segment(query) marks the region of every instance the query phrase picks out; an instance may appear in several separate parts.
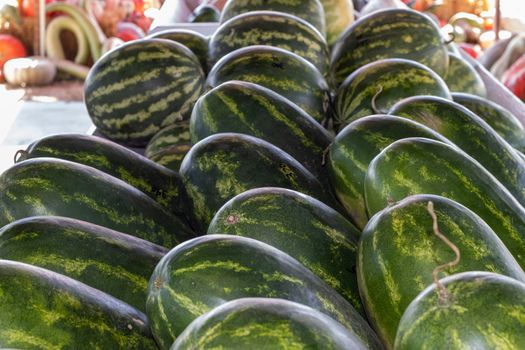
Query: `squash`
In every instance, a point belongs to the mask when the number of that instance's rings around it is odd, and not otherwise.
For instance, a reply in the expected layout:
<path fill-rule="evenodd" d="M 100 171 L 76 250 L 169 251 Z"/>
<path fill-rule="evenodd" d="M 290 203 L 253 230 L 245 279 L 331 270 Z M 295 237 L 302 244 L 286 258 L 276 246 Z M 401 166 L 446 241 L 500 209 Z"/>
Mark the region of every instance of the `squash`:
<path fill-rule="evenodd" d="M 22 58 L 15 58 L 6 62 L 3 68 L 4 76 L 7 82 L 11 84 L 24 86 L 29 85 L 45 85 L 50 83 L 54 80 L 56 73 L 56 65 L 49 60 L 42 57 L 26 57 Z"/>

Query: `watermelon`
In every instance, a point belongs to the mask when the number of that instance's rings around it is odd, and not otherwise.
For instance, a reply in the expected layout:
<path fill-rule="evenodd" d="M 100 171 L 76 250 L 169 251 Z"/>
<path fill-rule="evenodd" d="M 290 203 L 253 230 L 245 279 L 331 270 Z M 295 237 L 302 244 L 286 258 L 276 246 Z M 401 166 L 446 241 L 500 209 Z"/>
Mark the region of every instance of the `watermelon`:
<path fill-rule="evenodd" d="M 439 300 L 435 284 L 426 289 L 409 305 L 400 322 L 395 341 L 395 349 L 423 349 L 427 348 L 452 350 L 452 349 L 525 349 L 525 321 L 523 316 L 525 307 L 525 284 L 508 277 L 493 273 L 473 271 L 461 273 L 445 278 L 440 281 L 446 290 L 449 301 L 444 303 Z"/>
<path fill-rule="evenodd" d="M 194 320 L 178 338 L 170 349 L 174 350 L 193 349 L 215 349 L 219 348 L 244 350 L 264 347 L 269 349 L 298 348 L 339 350 L 356 349 L 364 350 L 368 349 L 358 337 L 332 318 L 310 307 L 283 299 L 267 298 L 241 298 L 223 304 Z"/>
<path fill-rule="evenodd" d="M 162 129 L 149 141 L 145 150 L 145 155 L 151 160 L 165 167 L 178 172 L 182 160 L 191 147 L 189 121 L 180 121 Z"/>
<path fill-rule="evenodd" d="M 288 154 L 275 146 L 258 138 L 243 134 L 231 133 L 221 133 L 207 137 L 194 145 L 183 160 L 180 171 L 193 205 L 193 209 L 201 228 L 205 230 L 218 209 L 227 201 L 236 195 L 253 188 L 271 186 L 288 188 L 311 195 L 329 205 L 335 200 L 325 192 L 320 183 L 310 172 Z"/>
<path fill-rule="evenodd" d="M 193 224 L 194 220 L 187 206 L 187 194 L 179 174 L 158 165 L 144 157 L 114 142 L 95 136 L 80 134 L 58 134 L 44 137 L 31 143 L 26 150 L 21 152 L 17 162 L 27 159 L 41 157 L 53 157 L 68 160 L 90 166 L 122 180 L 140 190 L 163 206 L 171 213 L 189 224 Z"/>
<path fill-rule="evenodd" d="M 225 302 L 246 297 L 268 297 L 285 299 L 306 305 L 332 317 L 357 336 L 370 349 L 381 349 L 380 345 L 375 334 L 367 323 L 347 301 L 310 271 L 290 256 L 271 246 L 253 239 L 243 237 L 226 235 L 206 235 L 184 243 L 171 250 L 158 264 L 150 280 L 146 310 L 151 323 L 151 330 L 157 342 L 162 349 L 167 349 L 193 320 Z"/>
<path fill-rule="evenodd" d="M 459 54 L 449 53 L 449 66 L 444 78 L 445 81 L 448 87 L 451 92 L 460 92 L 473 94 L 482 97 L 486 97 L 487 93 L 485 85 L 482 79 L 473 66 L 464 59 Z"/>
<path fill-rule="evenodd" d="M 353 305 L 356 310 L 362 312 L 362 307 L 357 286 L 355 271 L 356 257 L 356 247 L 360 232 L 339 213 L 314 198 L 292 190 L 271 187 L 249 190 L 234 197 L 220 208 L 212 220 L 208 228 L 208 234 L 220 233 L 247 237 L 259 240 L 275 247 L 296 259 L 338 292 Z"/>
<path fill-rule="evenodd" d="M 131 305 L 144 312 L 147 293 L 147 286 L 149 278 L 159 260 L 167 253 L 167 249 L 144 240 L 79 220 L 62 217 L 50 216 L 37 216 L 18 220 L 0 229 L 0 259 L 14 260 L 41 267 L 63 274 L 109 294 Z"/>
<path fill-rule="evenodd" d="M 198 59 L 204 72 L 208 71 L 207 61 L 208 51 L 208 38 L 198 32 L 191 30 L 180 28 L 170 28 L 172 29 L 167 29 L 156 31 L 148 35 L 147 38 L 153 38 L 166 39 L 174 41 L 184 45 L 194 53 Z"/>
<path fill-rule="evenodd" d="M 501 136 L 511 145 L 521 151 L 525 151 L 525 128 L 516 116 L 511 112 L 502 106 L 492 101 L 481 97 L 465 93 L 452 93 L 453 100 L 472 111 L 486 122 Z"/>
<path fill-rule="evenodd" d="M 323 6 L 325 15 L 326 31 L 326 35 L 327 43 L 331 46 L 338 38 L 354 21 L 354 6 L 352 0 L 320 0 Z"/>
<path fill-rule="evenodd" d="M 330 133 L 300 108 L 287 99 L 271 90 L 256 84 L 239 81 L 228 81 L 207 92 L 195 104 L 190 121 L 191 141 L 195 143 L 215 133 L 228 132 L 234 132 L 248 134 L 262 139 L 269 142 L 285 151 L 297 160 L 316 176 L 322 182 L 326 183 L 327 178 L 326 169 L 323 165 L 323 153 L 330 144 L 333 138 Z"/>
<path fill-rule="evenodd" d="M 109 295 L 75 280 L 57 273 L 38 267 L 8 260 L 0 260 L 0 347 L 5 348 L 36 349 L 157 349 L 149 328 L 148 320 L 144 314 L 131 306 Z"/>
<path fill-rule="evenodd" d="M 162 128 L 177 120 L 188 119 L 193 104 L 204 90 L 205 76 L 200 64 L 194 53 L 184 45 L 167 39 L 142 39 L 128 42 L 113 49 L 97 60 L 90 70 L 84 85 L 84 99 L 89 114 L 99 133 L 112 140 L 131 146 L 144 147 L 151 137 Z"/>
<path fill-rule="evenodd" d="M 312 63 L 323 75 L 328 76 L 329 56 L 326 40 L 318 30 L 308 22 L 296 16 L 286 13 L 271 11 L 253 11 L 238 15 L 221 24 L 209 39 L 209 52 L 208 57 L 210 67 L 225 55 L 239 48 L 254 45 L 269 45 L 288 50 L 302 57 Z"/>
<path fill-rule="evenodd" d="M 404 59 L 384 59 L 367 64 L 358 69 L 345 79 L 336 92 L 334 103 L 336 124 L 343 126 L 359 118 L 370 115 L 384 113 L 397 102 L 407 97 L 418 95 L 433 95 L 445 98 L 452 99 L 449 91 L 444 81 L 433 71 L 417 62 Z"/>
<path fill-rule="evenodd" d="M 364 181 L 369 164 L 380 151 L 396 140 L 409 137 L 423 137 L 438 140 L 450 144 L 450 142 L 440 134 L 421 124 L 405 118 L 387 115 L 374 115 L 361 118 L 351 123 L 338 133 L 330 148 L 328 166 L 331 181 L 338 199 L 344 206 L 351 218 L 358 228 L 362 229 L 368 221 L 364 196 Z"/>
<path fill-rule="evenodd" d="M 432 282 L 433 270 L 438 266 L 454 260 L 455 254 L 452 249 L 433 233 L 433 220 L 427 209 L 428 202 L 432 202 L 439 230 L 460 251 L 460 260 L 458 265 L 447 270 L 445 274 L 479 270 L 496 272 L 525 282 L 525 274 L 512 255 L 490 227 L 481 218 L 465 207 L 449 199 L 432 195 L 418 195 L 408 197 L 376 214 L 369 222 L 363 231 L 359 247 L 358 270 L 359 286 L 363 302 L 367 311 L 368 318 L 383 341 L 389 348 L 393 347 L 399 320 L 411 301 Z"/>
<path fill-rule="evenodd" d="M 309 62 L 294 53 L 280 48 L 262 45 L 256 45 L 238 49 L 226 55 L 216 63 L 210 72 L 207 79 L 207 86 L 212 89 L 227 81 L 238 80 L 250 82 L 261 85 L 272 90 L 288 99 L 303 109 L 316 120 L 321 123 L 325 123 L 329 118 L 330 104 L 330 96 L 328 84 L 321 73 Z"/>
<path fill-rule="evenodd" d="M 510 145 L 489 126 L 486 122 L 464 107 L 454 102 L 432 96 L 416 96 L 401 101 L 390 109 L 389 113 L 418 121 L 432 128 L 447 138 L 475 159 L 498 179 L 513 195 L 521 204 L 525 204 L 525 164 Z"/>
<path fill-rule="evenodd" d="M 223 23 L 232 18 L 243 13 L 260 10 L 275 11 L 292 14 L 310 23 L 319 30 L 322 35 L 325 35 L 326 29 L 323 6 L 319 0 L 267 0 L 263 1 L 257 0 L 228 0 L 222 11 L 220 22 Z"/>
<path fill-rule="evenodd" d="M 435 194 L 451 199 L 470 209 L 487 223 L 504 243 L 523 269 L 525 266 L 525 210 L 507 190 L 490 173 L 471 157 L 458 149 L 441 142 L 423 138 L 407 138 L 393 143 L 385 149 L 370 163 L 365 180 L 365 197 L 369 213 L 374 214 L 395 202 L 413 194 Z"/>
<path fill-rule="evenodd" d="M 448 52 L 442 35 L 439 28 L 431 18 L 420 12 L 408 9 L 384 9 L 360 18 L 348 28 L 338 39 L 333 46 L 331 54 L 331 67 L 336 84 L 341 84 L 348 76 L 362 66 L 377 60 L 388 58 L 402 58 L 416 61 L 428 67 L 439 75 L 444 76 L 448 67 Z"/>
<path fill-rule="evenodd" d="M 170 247 L 196 235 L 181 219 L 170 214 L 161 206 L 142 192 L 120 180 L 92 167 L 69 161 L 53 158 L 33 158 L 16 164 L 0 175 L 0 227 L 16 220 L 32 216 L 62 216 L 74 218 L 93 223 L 138 237 L 166 247 Z"/>

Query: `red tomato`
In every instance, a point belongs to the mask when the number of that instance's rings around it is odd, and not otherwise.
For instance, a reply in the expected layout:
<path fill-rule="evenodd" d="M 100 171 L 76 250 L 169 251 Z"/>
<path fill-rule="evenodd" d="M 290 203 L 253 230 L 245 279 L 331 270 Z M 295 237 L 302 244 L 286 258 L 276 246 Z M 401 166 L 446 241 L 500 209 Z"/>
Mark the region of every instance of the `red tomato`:
<path fill-rule="evenodd" d="M 20 40 L 13 36 L 8 34 L 0 34 L 0 81 L 3 81 L 3 76 L 2 69 L 5 63 L 9 60 L 13 58 L 18 58 L 27 56 L 26 50 L 24 46 Z"/>

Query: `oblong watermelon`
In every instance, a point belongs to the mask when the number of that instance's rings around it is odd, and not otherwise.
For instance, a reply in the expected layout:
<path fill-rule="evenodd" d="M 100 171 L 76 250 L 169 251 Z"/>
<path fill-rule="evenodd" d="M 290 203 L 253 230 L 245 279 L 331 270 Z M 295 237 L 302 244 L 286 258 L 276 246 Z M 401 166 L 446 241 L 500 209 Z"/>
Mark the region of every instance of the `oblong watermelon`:
<path fill-rule="evenodd" d="M 152 138 L 148 143 L 145 150 L 145 156 L 151 160 L 167 168 L 178 172 L 181 164 L 184 157 L 190 149 L 192 145 L 190 138 L 190 130 L 189 121 L 180 121 L 162 129 L 152 137 Z"/>
<path fill-rule="evenodd" d="M 206 235 L 184 243 L 171 250 L 158 264 L 151 278 L 146 308 L 153 334 L 161 348 L 168 348 L 173 342 L 193 320 L 225 302 L 245 297 L 268 297 L 279 298 L 297 302 L 311 307 L 332 317 L 357 335 L 365 345 L 372 349 L 382 348 L 376 336 L 368 324 L 346 300 L 311 272 L 290 256 L 271 246 L 253 239 L 228 235 Z"/>
<path fill-rule="evenodd" d="M 523 125 L 514 114 L 502 106 L 485 98 L 470 94 L 464 93 L 452 93 L 453 100 L 472 111 L 486 122 L 501 136 L 510 144 L 515 148 L 521 151 L 525 151 L 525 129 Z"/>
<path fill-rule="evenodd" d="M 205 76 L 200 64 L 194 53 L 184 45 L 167 39 L 142 39 L 128 42 L 106 53 L 91 68 L 84 84 L 84 99 L 89 114 L 99 133 L 110 139 L 132 146 L 144 146 L 157 131 L 177 120 L 189 118 L 193 104 L 204 90 Z"/>
<path fill-rule="evenodd" d="M 445 305 L 441 305 L 435 285 L 430 286 L 421 293 L 410 305 L 405 312 L 400 322 L 395 343 L 395 349 L 421 349 L 425 348 L 453 350 L 470 348 L 474 349 L 521 349 L 525 347 L 525 321 L 523 317 L 523 311 L 525 307 L 525 284 L 508 277 L 488 272 L 463 272 L 440 280 L 450 297 L 450 302 Z"/>
<path fill-rule="evenodd" d="M 221 13 L 221 17 L 220 22 L 222 23 L 236 16 L 247 12 L 261 10 L 276 11 L 291 14 L 303 19 L 310 23 L 320 31 L 325 36 L 326 28 L 323 6 L 319 0 L 271 0 L 267 1 L 253 0 L 229 0 L 225 5 Z"/>
<path fill-rule="evenodd" d="M 511 252 L 522 268 L 525 268 L 525 210 L 502 184 L 475 160 L 464 152 L 441 142 L 423 138 L 407 138 L 395 142 L 386 148 L 370 163 L 365 180 L 365 196 L 369 213 L 373 214 L 410 195 L 419 194 L 435 194 L 451 199 L 467 207 L 479 216 L 490 226 Z"/>
<path fill-rule="evenodd" d="M 323 6 L 325 15 L 326 31 L 326 39 L 329 46 L 332 46 L 338 38 L 354 21 L 354 6 L 352 0 L 320 0 Z"/>
<path fill-rule="evenodd" d="M 451 92 L 458 92 L 469 93 L 483 97 L 486 97 L 487 93 L 485 85 L 481 77 L 477 72 L 474 67 L 458 54 L 449 53 L 449 65 L 446 74 L 444 75 L 444 79 L 448 87 Z"/>
<path fill-rule="evenodd" d="M 311 349 L 325 349 L 340 350 L 357 349 L 364 350 L 368 348 L 358 337 L 332 318 L 310 307 L 283 299 L 267 298 L 241 298 L 223 304 L 193 321 L 178 338 L 170 349 L 174 350 L 193 349 L 212 349 L 216 348 L 235 349 L 239 350 L 261 348 L 263 343 L 266 348 L 281 349 L 288 345 Z"/>
<path fill-rule="evenodd" d="M 70 277 L 111 295 L 131 305 L 144 312 L 147 293 L 147 284 L 152 272 L 160 259 L 167 253 L 167 249 L 144 240 L 79 220 L 54 216 L 36 216 L 19 220 L 0 228 L 0 258 L 22 262 L 54 271 Z"/>
<path fill-rule="evenodd" d="M 248 46 L 257 45 L 268 45 L 288 50 L 311 62 L 323 75 L 328 76 L 329 56 L 326 40 L 318 30 L 308 22 L 292 14 L 273 11 L 250 11 L 236 16 L 221 24 L 209 39 L 209 49 L 208 54 L 209 66 L 213 66 L 220 58 L 237 49 Z"/>
<path fill-rule="evenodd" d="M 96 136 L 80 134 L 72 134 L 66 133 L 47 136 L 32 142 L 25 151 L 21 152 L 17 162 L 27 159 L 39 157 L 51 157 L 63 159 L 93 167 L 122 180 L 145 193 L 168 210 L 172 214 L 187 222 L 190 226 L 194 223 L 193 214 L 188 210 L 186 190 L 179 174 L 156 164 L 135 152 L 114 142 Z"/>
<path fill-rule="evenodd" d="M 266 187 L 249 190 L 234 197 L 220 208 L 212 220 L 208 228 L 208 233 L 229 234 L 252 238 L 266 243 L 288 254 L 300 262 L 337 291 L 353 305 L 355 309 L 364 315 L 358 290 L 355 272 L 356 256 L 356 247 L 360 232 L 340 214 L 331 208 L 311 197 L 295 191 L 281 188 Z"/>
<path fill-rule="evenodd" d="M 338 39 L 333 46 L 331 54 L 331 67 L 336 84 L 341 84 L 347 77 L 362 66 L 374 61 L 387 58 L 402 58 L 416 61 L 428 67 L 439 75 L 444 76 L 448 67 L 448 54 L 444 39 L 439 28 L 431 18 L 420 12 L 407 9 L 384 9 L 360 18 L 348 28 Z"/>
<path fill-rule="evenodd" d="M 321 73 L 311 63 L 299 56 L 289 51 L 275 47 L 260 45 L 256 45 L 238 49 L 226 55 L 216 63 L 208 75 L 207 84 L 209 88 L 213 88 L 227 81 L 238 80 L 250 82 L 261 85 L 272 90 L 288 99 L 303 109 L 316 120 L 321 123 L 326 122 L 328 118 L 331 104 L 328 84 Z"/>
<path fill-rule="evenodd" d="M 147 38 L 151 38 L 168 39 L 182 44 L 191 50 L 196 56 L 201 64 L 202 69 L 206 73 L 208 70 L 207 62 L 208 52 L 208 38 L 200 33 L 192 30 L 180 28 L 171 28 L 168 29 L 156 31 L 148 35 Z"/>
<path fill-rule="evenodd" d="M 247 135 L 234 133 L 221 133 L 207 137 L 193 146 L 182 162 L 180 172 L 193 205 L 193 209 L 201 228 L 205 230 L 218 209 L 227 201 L 236 195 L 253 188 L 271 186 L 288 188 L 308 194 L 330 206 L 334 201 L 331 196 L 327 195 L 318 180 L 296 160 L 287 153 L 269 143 L 258 138 Z"/>
<path fill-rule="evenodd" d="M 445 137 L 424 125 L 408 119 L 389 115 L 372 115 L 355 120 L 338 133 L 334 141 L 330 146 L 328 166 L 331 182 L 338 198 L 357 227 L 362 229 L 368 221 L 368 217 L 364 195 L 364 181 L 369 163 L 386 147 L 396 140 L 409 137 L 423 137 L 438 140 L 447 143 L 451 143 Z"/>
<path fill-rule="evenodd" d="M 5 348 L 34 349 L 134 349 L 158 349 L 151 335 L 147 317 L 141 312 L 127 304 L 109 295 L 75 280 L 57 273 L 38 267 L 8 260 L 0 260 L 0 322 L 2 326 L 0 334 L 0 347 Z"/>
<path fill-rule="evenodd" d="M 454 260 L 455 254 L 449 246 L 433 233 L 433 220 L 427 209 L 428 202 L 432 202 L 439 229 L 460 251 L 460 259 L 459 264 L 441 274 L 446 275 L 466 271 L 488 271 L 500 273 L 516 279 L 525 282 L 525 273 L 509 251 L 489 226 L 478 216 L 467 208 L 453 201 L 440 196 L 430 195 L 417 195 L 408 197 L 376 214 L 369 222 L 363 231 L 359 246 L 358 271 L 359 287 L 369 320 L 378 334 L 389 347 L 393 347 L 399 320 L 410 303 L 422 291 L 432 283 L 432 271 L 438 266 Z"/>
<path fill-rule="evenodd" d="M 334 103 L 336 124 L 343 126 L 355 120 L 368 115 L 386 113 L 397 102 L 405 98 L 417 95 L 433 95 L 445 98 L 452 99 L 449 91 L 443 79 L 427 67 L 414 61 L 403 59 L 384 59 L 367 64 L 358 69 L 345 79 L 336 92 Z"/>
<path fill-rule="evenodd" d="M 32 158 L 16 164 L 0 175 L 0 227 L 16 220 L 32 216 L 65 216 L 89 222 L 138 237 L 166 247 L 171 247 L 196 235 L 184 221 L 169 213 L 159 204 L 142 192 L 128 184 L 97 169 L 81 164 L 56 158 Z"/>
<path fill-rule="evenodd" d="M 525 206 L 525 164 L 513 148 L 484 121 L 466 108 L 452 101 L 433 96 L 415 96 L 398 102 L 390 109 L 389 113 L 414 120 L 429 126 L 447 138 L 464 151 L 475 159 L 498 179 L 513 195 L 521 204 Z"/>
<path fill-rule="evenodd" d="M 316 176 L 322 183 L 327 181 L 326 169 L 323 165 L 323 153 L 333 139 L 330 133 L 299 107 L 287 99 L 271 90 L 259 85 L 247 82 L 237 81 L 228 81 L 209 91 L 198 99 L 194 107 L 190 121 L 191 141 L 195 143 L 215 133 L 228 132 L 243 133 L 257 137 L 269 142 L 285 151 L 297 160 Z"/>

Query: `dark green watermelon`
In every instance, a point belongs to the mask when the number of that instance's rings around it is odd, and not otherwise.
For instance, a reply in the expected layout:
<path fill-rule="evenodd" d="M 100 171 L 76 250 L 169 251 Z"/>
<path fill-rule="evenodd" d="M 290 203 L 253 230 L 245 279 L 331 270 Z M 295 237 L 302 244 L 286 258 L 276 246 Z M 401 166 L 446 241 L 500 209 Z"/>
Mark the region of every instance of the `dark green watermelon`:
<path fill-rule="evenodd" d="M 368 348 L 358 337 L 332 318 L 310 307 L 283 299 L 265 298 L 241 298 L 226 303 L 216 308 L 193 321 L 178 338 L 170 349 L 174 350 L 193 349 L 211 349 L 222 348 L 234 350 L 254 349 L 264 347 L 270 349 L 280 349 L 293 346 L 299 348 L 337 350 L 359 349 L 364 350 Z"/>
<path fill-rule="evenodd" d="M 417 95 L 433 95 L 449 99 L 453 99 L 443 79 L 427 67 L 414 61 L 403 59 L 384 59 L 367 64 L 353 72 L 340 86 L 336 92 L 334 104 L 335 112 L 335 122 L 341 128 L 347 124 L 359 118 L 374 114 L 388 113 L 389 109 L 397 102 L 405 98 Z"/>
<path fill-rule="evenodd" d="M 360 18 L 348 28 L 338 39 L 333 46 L 331 54 L 331 67 L 336 84 L 340 84 L 351 74 L 364 65 L 380 59 L 393 58 L 402 58 L 416 61 L 424 65 L 441 76 L 445 76 L 448 66 L 448 54 L 444 39 L 439 28 L 431 18 L 420 12 L 407 9 L 384 9 Z"/>
<path fill-rule="evenodd" d="M 329 118 L 331 102 L 328 84 L 322 74 L 309 62 L 303 58 L 289 51 L 280 48 L 262 45 L 256 45 L 238 49 L 226 55 L 214 65 L 207 78 L 207 87 L 214 88 L 225 82 L 232 80 L 241 80 L 261 85 L 272 90 L 288 99 L 303 109 L 316 120 L 321 123 L 326 123 Z"/>
<path fill-rule="evenodd" d="M 271 245 L 295 258 L 337 291 L 364 315 L 358 291 L 355 272 L 356 256 L 356 247 L 360 232 L 340 214 L 331 208 L 311 197 L 295 191 L 281 188 L 265 187 L 247 191 L 236 196 L 221 207 L 212 220 L 208 228 L 208 233 L 229 234 L 253 238 Z"/>
<path fill-rule="evenodd" d="M 473 349 L 525 349 L 525 320 L 523 316 L 525 308 L 525 284 L 508 277 L 488 272 L 466 272 L 444 278 L 440 281 L 446 289 L 448 297 L 447 302 L 443 303 L 439 299 L 435 284 L 426 289 L 409 305 L 402 318 L 396 335 L 395 348 L 400 350 L 423 349 L 428 348 L 440 350 Z"/>

